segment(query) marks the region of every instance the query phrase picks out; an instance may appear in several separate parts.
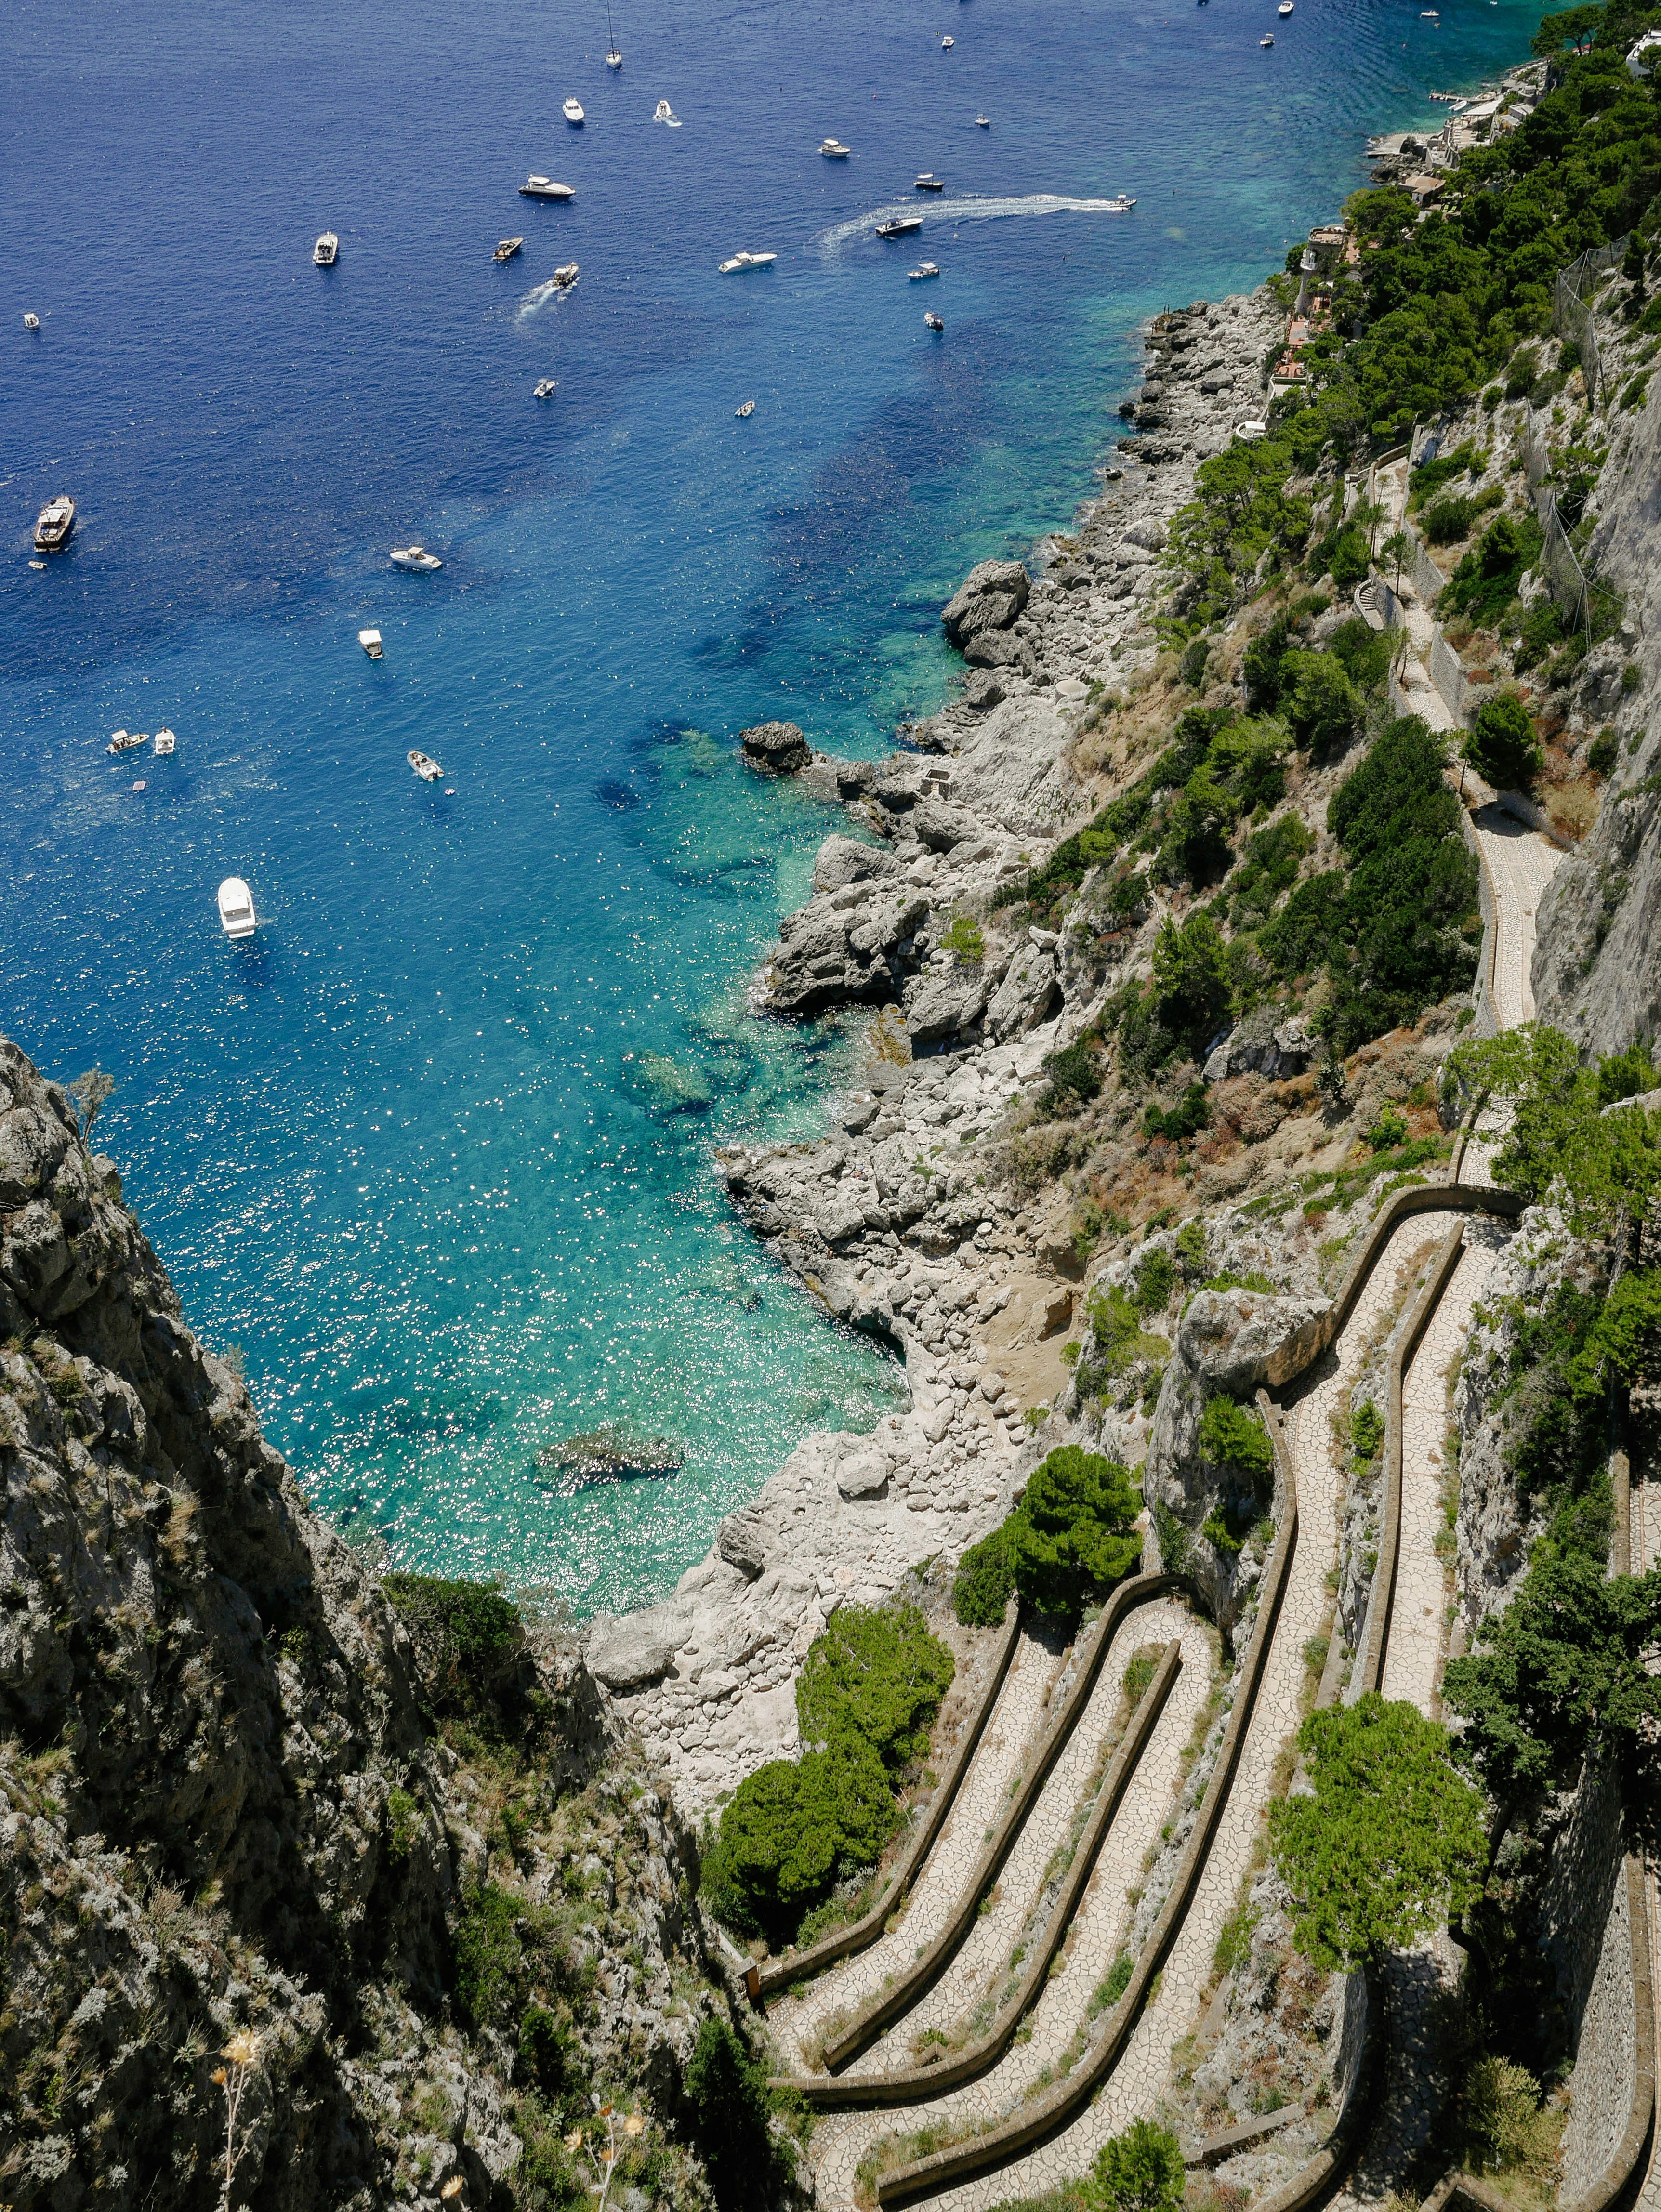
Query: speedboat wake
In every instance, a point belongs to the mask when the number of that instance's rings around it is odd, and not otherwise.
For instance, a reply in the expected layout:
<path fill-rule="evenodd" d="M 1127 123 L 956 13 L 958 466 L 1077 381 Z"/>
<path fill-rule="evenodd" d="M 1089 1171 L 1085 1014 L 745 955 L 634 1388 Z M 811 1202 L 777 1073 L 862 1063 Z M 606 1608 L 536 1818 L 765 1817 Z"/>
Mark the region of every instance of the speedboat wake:
<path fill-rule="evenodd" d="M 879 222 L 920 215 L 934 224 L 1068 213 L 1094 215 L 1128 213 L 1125 203 L 1119 198 L 1088 198 L 1050 194 L 1037 194 L 1019 197 L 947 198 L 921 206 L 916 199 L 891 204 L 837 224 L 819 234 L 813 242 L 824 252 L 834 253 L 853 240 L 870 235 Z"/>

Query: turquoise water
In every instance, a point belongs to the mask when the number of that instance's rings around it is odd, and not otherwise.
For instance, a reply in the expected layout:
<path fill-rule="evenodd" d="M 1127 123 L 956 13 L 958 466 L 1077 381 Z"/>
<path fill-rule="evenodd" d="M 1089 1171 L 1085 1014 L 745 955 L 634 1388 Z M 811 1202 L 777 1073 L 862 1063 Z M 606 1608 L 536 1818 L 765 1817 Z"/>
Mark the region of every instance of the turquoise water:
<path fill-rule="evenodd" d="M 854 1032 L 757 1023 L 745 982 L 834 820 L 737 762 L 739 728 L 788 714 L 824 745 L 871 755 L 948 687 L 936 610 L 969 562 L 1066 521 L 1110 435 L 1147 312 L 1250 283 L 1359 181 L 1365 132 L 1439 119 L 1425 91 L 1467 82 L 1523 51 L 1535 11 L 1456 0 L 1433 27 L 1406 3 L 1213 0 L 1202 9 L 1083 0 L 1001 12 L 989 0 L 910 0 L 877 16 L 817 7 L 619 9 L 620 76 L 604 70 L 604 9 L 224 7 L 129 0 L 64 33 L 60 9 L 22 8 L 11 55 L 16 112 L 54 118 L 58 158 L 38 172 L 9 154 L 0 452 L 9 535 L 1 574 L 0 1024 L 60 1079 L 98 1061 L 119 1083 L 98 1133 L 206 1339 L 239 1350 L 269 1431 L 318 1502 L 403 1564 L 542 1587 L 584 1611 L 654 1595 L 812 1426 L 868 1426 L 897 1400 L 893 1368 L 827 1324 L 731 1221 L 711 1175 L 712 1147 L 733 1134 L 812 1134 Z M 575 1486 L 537 1455 L 608 1422 L 682 1448 L 676 1478 Z M 949 180 L 921 241 L 881 246 L 865 221 L 930 167 Z M 82 503 L 72 552 L 30 570 L 27 524 L 60 485 Z M 251 946 L 222 941 L 211 896 L 228 872 L 250 879 L 263 925 Z M 112 729 L 177 730 L 173 759 L 105 756 Z M 942 264 L 938 342 L 903 270 L 921 250 Z M 417 536 L 446 560 L 433 578 L 392 572 L 385 550 Z M 532 167 L 577 186 L 569 207 L 515 197 Z M 770 271 L 720 278 L 714 264 L 739 246 L 779 252 Z M 1129 218 L 1041 202 L 1135 193 Z M 408 775 L 411 745 L 443 763 L 437 789 Z M 569 297 L 542 296 L 556 262 L 582 267 Z M 335 270 L 309 264 L 326 225 L 342 238 Z M 812 150 L 831 131 L 855 149 L 834 167 Z M 371 623 L 386 640 L 373 666 L 354 640 Z M 520 231 L 524 253 L 498 269 L 490 246 Z M 674 133 L 648 121 L 660 95 L 684 119 Z M 589 111 L 581 134 L 558 116 L 570 91 Z"/>

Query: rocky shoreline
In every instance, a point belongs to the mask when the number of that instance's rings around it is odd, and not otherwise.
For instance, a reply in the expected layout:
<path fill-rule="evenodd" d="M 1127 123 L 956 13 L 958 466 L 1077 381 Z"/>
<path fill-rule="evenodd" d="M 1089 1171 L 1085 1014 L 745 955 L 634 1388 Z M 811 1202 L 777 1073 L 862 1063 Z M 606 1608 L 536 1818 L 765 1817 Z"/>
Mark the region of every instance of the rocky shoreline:
<path fill-rule="evenodd" d="M 880 1009 L 868 1066 L 819 1142 L 729 1150 L 717 1163 L 737 1211 L 837 1322 L 873 1336 L 904 1358 L 912 1403 L 867 1437 L 815 1434 L 802 1443 L 666 1600 L 643 1612 L 591 1625 L 586 1656 L 617 1714 L 692 1811 L 708 1810 L 757 1764 L 796 1748 L 793 1679 L 809 1645 L 838 1602 L 879 1601 L 924 1559 L 954 1559 L 1002 1517 L 1053 1435 L 1037 1425 L 1068 1381 L 1062 1356 L 1082 1272 L 1065 1224 L 1009 1188 L 998 1147 L 1012 1109 L 1043 1085 L 1044 1060 L 1075 1038 L 1099 1011 L 1109 981 L 1068 943 L 1043 928 L 1006 926 L 995 900 L 1096 809 L 1123 763 L 1095 753 L 1092 709 L 1106 687 L 1133 686 L 1161 650 L 1148 620 L 1169 579 L 1159 557 L 1199 466 L 1259 411 L 1286 312 L 1269 289 L 1155 318 L 1141 394 L 1120 410 L 1134 423 L 1069 537 L 1045 541 L 1034 564 L 982 562 L 944 610 L 945 629 L 966 661 L 962 696 L 907 733 L 910 749 L 873 763 L 818 754 L 794 724 L 771 724 L 744 734 L 745 757 L 759 773 L 790 775 L 845 811 L 816 860 L 813 897 L 788 921 L 752 990 L 757 1012 L 796 1019 L 861 1005 Z M 946 942 L 955 918 L 974 914 L 968 957 Z M 1147 1420 L 1132 1415 L 1123 1447 L 1139 1457 Z"/>

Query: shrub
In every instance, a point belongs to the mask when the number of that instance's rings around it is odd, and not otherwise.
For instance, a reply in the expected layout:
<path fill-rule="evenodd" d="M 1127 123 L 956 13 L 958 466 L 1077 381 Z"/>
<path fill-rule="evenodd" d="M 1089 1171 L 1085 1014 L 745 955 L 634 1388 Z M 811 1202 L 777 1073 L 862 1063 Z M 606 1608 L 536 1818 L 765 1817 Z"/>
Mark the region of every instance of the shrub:
<path fill-rule="evenodd" d="M 490 2026 L 516 1984 L 524 1954 L 519 1932 L 523 1907 L 520 1899 L 494 1883 L 476 1884 L 465 1893 L 453 1936 L 456 1999 L 465 2015 L 477 2029 Z"/>
<path fill-rule="evenodd" d="M 1635 1042 L 1621 1052 L 1603 1057 L 1596 1070 L 1594 1079 L 1597 1100 L 1600 1109 L 1661 1086 L 1661 1071 L 1655 1066 L 1649 1047 L 1642 1042 Z"/>
<path fill-rule="evenodd" d="M 1369 1399 L 1353 1409 L 1350 1422 L 1351 1450 L 1358 1463 L 1364 1464 L 1371 1461 L 1382 1448 L 1385 1429 L 1384 1419 L 1374 1401 Z"/>
<path fill-rule="evenodd" d="M 952 1600 L 955 1617 L 964 1626 L 992 1626 L 1002 1622 L 1015 1583 L 1006 1522 L 964 1553 L 953 1582 Z"/>
<path fill-rule="evenodd" d="M 1462 747 L 1463 757 L 1489 782 L 1500 789 L 1528 790 L 1542 766 L 1543 756 L 1532 721 L 1521 702 L 1514 694 L 1504 693 L 1482 702 Z"/>
<path fill-rule="evenodd" d="M 799 1722 L 803 1742 L 833 1747 L 854 1743 L 866 1747 L 891 1770 L 898 1771 L 928 1751 L 928 1730 L 954 1674 L 951 1652 L 928 1631 L 921 1611 L 916 1607 L 841 1606 L 812 1646 L 795 1691 Z"/>
<path fill-rule="evenodd" d="M 1303 1954 L 1323 1971 L 1378 1969 L 1385 1955 L 1460 1914 L 1481 1890 L 1487 1855 L 1480 1797 L 1450 1764 L 1447 1732 L 1406 1703 L 1388 1703 L 1370 1691 L 1352 1705 L 1311 1712 L 1298 1733 L 1311 1790 L 1274 1802 L 1269 1811 L 1271 1850 L 1293 1896 L 1294 1939 Z"/>
<path fill-rule="evenodd" d="M 798 1761 L 770 1761 L 744 1779 L 723 1810 L 715 1845 L 705 1858 L 702 1885 L 707 1900 L 719 1917 L 745 1933 L 761 1933 L 776 1946 L 788 1940 L 808 1909 L 823 1899 L 842 1876 L 873 1863 L 897 1822 L 889 1778 L 878 1755 L 867 1746 L 843 1739 L 830 1750 L 808 1752 Z"/>
<path fill-rule="evenodd" d="M 959 913 L 954 915 L 940 941 L 943 949 L 952 955 L 958 965 L 978 969 L 983 963 L 985 955 L 984 935 L 979 925 L 969 915 Z"/>
<path fill-rule="evenodd" d="M 447 1580 L 400 1573 L 384 1576 L 381 1589 L 413 1633 L 422 1691 L 434 1712 L 464 1719 L 492 1733 L 520 1719 L 524 1700 L 519 1685 L 526 1649 L 519 1607 L 494 1586 L 462 1580 Z"/>
<path fill-rule="evenodd" d="M 1402 1143 L 1407 1137 L 1408 1127 L 1405 1118 L 1397 1109 L 1387 1106 L 1379 1111 L 1372 1124 L 1365 1133 L 1365 1142 L 1375 1152 L 1390 1149 Z"/>
<path fill-rule="evenodd" d="M 703 2159 L 719 2212 L 748 2212 L 748 2208 L 774 2201 L 777 2153 L 770 2135 L 767 2068 L 751 2055 L 730 2024 L 718 2018 L 704 2021 L 686 2070 L 684 2084 L 692 2139 Z"/>
<path fill-rule="evenodd" d="M 1597 736 L 1588 749 L 1587 765 L 1594 774 L 1607 779 L 1614 770 L 1618 759 L 1618 744 L 1615 731 L 1608 728 Z"/>
<path fill-rule="evenodd" d="M 1468 537 L 1475 516 L 1474 502 L 1467 498 L 1445 495 L 1436 500 L 1425 508 L 1422 518 L 1424 534 L 1430 543 L 1439 544 L 1456 543 Z"/>
<path fill-rule="evenodd" d="M 1134 1303 L 1143 1316 L 1164 1312 L 1170 1303 L 1176 1282 L 1176 1269 L 1170 1253 L 1158 1247 L 1143 1254 L 1134 1277 Z"/>
<path fill-rule="evenodd" d="M 1176 1255 L 1183 1274 L 1190 1279 L 1204 1273 L 1207 1262 L 1207 1242 L 1205 1224 L 1202 1216 L 1194 1216 L 1182 1224 L 1176 1239 Z"/>
<path fill-rule="evenodd" d="M 544 2005 L 533 2003 L 525 2009 L 519 2026 L 517 2075 L 532 2083 L 545 2097 L 557 2100 L 585 2072 L 581 2045 L 570 2021 Z"/>
<path fill-rule="evenodd" d="M 1171 2130 L 1139 2118 L 1122 2134 L 1109 2140 L 1098 2152 L 1092 2173 L 1090 2194 L 1101 2212 L 1181 2212 L 1184 2199 L 1185 2170 L 1181 2144 Z"/>
<path fill-rule="evenodd" d="M 1071 1045 L 1046 1056 L 1041 1066 L 1049 1080 L 1048 1091 L 1040 1098 L 1040 1109 L 1052 1119 L 1074 1112 L 1100 1094 L 1104 1080 L 1099 1060 L 1087 1037 L 1081 1037 Z"/>
<path fill-rule="evenodd" d="M 1360 718 L 1360 702 L 1340 659 L 1327 653 L 1298 651 L 1287 653 L 1281 665 L 1281 705 L 1300 746 L 1320 757 L 1340 750 L 1347 744 Z"/>
<path fill-rule="evenodd" d="M 1208 641 L 1201 636 L 1192 641 L 1184 650 L 1179 665 L 1180 680 L 1190 689 L 1197 690 L 1202 687 L 1206 666 L 1210 649 Z"/>
<path fill-rule="evenodd" d="M 1159 927 L 1153 949 L 1153 987 L 1159 1017 L 1164 1026 L 1178 1036 L 1210 1030 L 1230 1005 L 1225 946 L 1216 923 L 1203 909 L 1190 915 L 1180 927 L 1168 914 Z"/>
<path fill-rule="evenodd" d="M 1158 1665 L 1156 1653 L 1152 1647 L 1143 1647 L 1136 1651 L 1128 1663 L 1123 1679 L 1123 1686 L 1126 1698 L 1133 1706 L 1139 1703 L 1153 1681 Z"/>
<path fill-rule="evenodd" d="M 1256 1487 L 1272 1474 L 1274 1462 L 1273 1446 L 1259 1414 L 1220 1394 L 1208 1401 L 1200 1425 L 1200 1443 L 1206 1457 L 1217 1466 L 1232 1469 Z"/>
<path fill-rule="evenodd" d="M 1075 1621 L 1087 1595 L 1112 1587 L 1139 1564 L 1141 1543 L 1133 1527 L 1142 1502 L 1124 1466 L 1072 1444 L 1053 1450 L 1029 1480 L 1024 1499 L 1009 1522 L 1015 1587 L 1037 1611 L 1068 1622 Z"/>
<path fill-rule="evenodd" d="M 1526 2069 L 1495 2056 L 1478 2059 L 1468 2071 L 1464 2087 L 1464 2115 L 1467 2130 L 1475 2141 L 1483 2170 L 1522 2171 L 1542 2179 L 1550 2176 L 1555 2163 L 1557 2129 L 1551 2114 L 1541 2109 L 1539 2086 Z"/>
<path fill-rule="evenodd" d="M 1495 622 L 1515 597 L 1524 573 L 1537 557 L 1543 540 L 1540 526 L 1531 516 L 1518 517 L 1501 513 L 1495 519 L 1473 549 L 1462 558 L 1445 593 L 1444 601 L 1449 611 L 1463 614 L 1475 623 L 1486 626 Z"/>
<path fill-rule="evenodd" d="M 1196 1080 L 1188 1085 L 1175 1105 L 1165 1110 L 1152 1101 L 1144 1110 L 1141 1125 L 1144 1136 L 1181 1143 L 1192 1138 L 1207 1122 L 1209 1113 L 1205 1084 Z"/>

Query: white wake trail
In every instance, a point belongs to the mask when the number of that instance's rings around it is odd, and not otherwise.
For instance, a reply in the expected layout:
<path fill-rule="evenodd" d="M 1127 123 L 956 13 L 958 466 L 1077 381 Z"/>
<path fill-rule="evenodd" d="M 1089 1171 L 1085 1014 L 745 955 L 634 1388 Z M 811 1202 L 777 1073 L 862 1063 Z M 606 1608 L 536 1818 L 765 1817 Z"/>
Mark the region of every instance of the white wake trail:
<path fill-rule="evenodd" d="M 574 287 L 560 285 L 557 280 L 551 279 L 535 288 L 520 300 L 516 313 L 516 320 L 522 322 L 532 318 L 553 301 L 557 301 Z"/>
<path fill-rule="evenodd" d="M 1065 213 L 1121 215 L 1127 211 L 1116 198 L 1089 198 L 1050 194 L 1016 197 L 897 202 L 830 227 L 813 241 L 824 252 L 834 252 L 854 239 L 870 234 L 878 223 L 898 218 L 921 216 L 926 223 L 956 222 Z"/>

